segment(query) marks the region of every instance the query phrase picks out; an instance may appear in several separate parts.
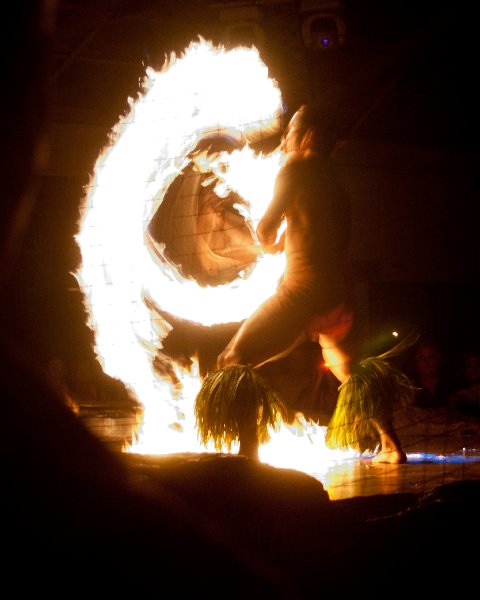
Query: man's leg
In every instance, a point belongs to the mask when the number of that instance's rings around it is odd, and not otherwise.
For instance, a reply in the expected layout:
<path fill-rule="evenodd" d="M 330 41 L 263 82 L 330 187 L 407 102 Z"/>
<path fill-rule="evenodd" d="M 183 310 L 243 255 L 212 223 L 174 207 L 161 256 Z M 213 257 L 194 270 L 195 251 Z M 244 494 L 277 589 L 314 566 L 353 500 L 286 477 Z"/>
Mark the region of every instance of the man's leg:
<path fill-rule="evenodd" d="M 252 414 L 250 415 L 244 415 L 241 417 L 237 418 L 237 422 L 238 428 L 240 445 L 238 454 L 245 457 L 255 460 L 259 460 L 258 445 L 259 447 L 257 428 L 257 414 Z M 242 392 L 239 390 L 236 397 L 236 401 L 242 403 Z"/>
<path fill-rule="evenodd" d="M 359 334 L 353 326 L 353 316 L 351 312 L 339 310 L 331 319 L 325 321 L 325 325 L 329 324 L 329 327 L 325 327 L 325 332 L 319 333 L 319 342 L 322 348 L 322 355 L 331 372 L 338 380 L 340 384 L 346 381 L 352 374 L 353 367 L 360 358 L 361 349 Z M 391 417 L 383 415 L 371 422 L 378 433 L 380 441 L 380 451 L 373 457 L 372 462 L 379 463 L 401 464 L 407 462 L 407 457 L 401 446 L 400 441 L 395 431 Z M 335 315 L 338 320 L 337 326 L 333 323 Z"/>
<path fill-rule="evenodd" d="M 338 380 L 341 384 L 351 374 L 352 366 L 360 357 L 360 349 L 359 336 L 354 325 L 354 318 L 353 311 L 342 304 L 326 315 L 316 319 L 314 326 L 319 331 L 318 340 L 322 350 L 322 355 L 326 364 L 332 373 Z"/>
<path fill-rule="evenodd" d="M 377 430 L 380 438 L 380 442 L 381 446 L 379 452 L 373 457 L 372 462 L 375 463 L 380 463 L 401 464 L 407 462 L 407 457 L 402 448 L 392 422 L 387 422 L 381 423 L 375 419 L 373 423 Z"/>
<path fill-rule="evenodd" d="M 309 317 L 302 302 L 297 301 L 295 296 L 280 292 L 270 297 L 244 322 L 217 359 L 218 372 L 240 365 L 253 368 L 261 378 L 261 367 L 287 355 L 306 340 L 305 330 Z M 234 413 L 238 428 L 240 443 L 239 454 L 258 459 L 258 448 L 259 442 L 258 421 L 260 406 L 252 413 L 241 408 L 251 404 L 253 396 L 250 390 L 241 390 L 239 385 L 236 392 Z M 269 392 L 274 393 L 272 388 Z"/>
<path fill-rule="evenodd" d="M 246 365 L 256 368 L 274 360 L 284 357 L 306 340 L 305 333 L 310 316 L 300 301 L 294 295 L 277 292 L 267 300 L 247 318 L 217 358 L 217 369 L 235 365 Z"/>

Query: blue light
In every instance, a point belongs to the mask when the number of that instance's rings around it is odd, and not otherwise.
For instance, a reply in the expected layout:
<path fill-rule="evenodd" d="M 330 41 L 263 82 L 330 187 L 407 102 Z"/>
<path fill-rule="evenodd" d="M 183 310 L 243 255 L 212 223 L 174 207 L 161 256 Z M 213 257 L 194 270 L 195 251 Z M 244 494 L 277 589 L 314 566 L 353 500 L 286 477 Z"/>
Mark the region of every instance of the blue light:
<path fill-rule="evenodd" d="M 478 454 L 474 455 L 469 455 L 467 452 L 459 454 L 453 454 L 443 455 L 439 454 L 419 453 L 407 454 L 408 463 L 411 464 L 434 463 L 445 463 L 449 464 L 454 463 L 463 463 L 480 462 L 480 457 Z"/>

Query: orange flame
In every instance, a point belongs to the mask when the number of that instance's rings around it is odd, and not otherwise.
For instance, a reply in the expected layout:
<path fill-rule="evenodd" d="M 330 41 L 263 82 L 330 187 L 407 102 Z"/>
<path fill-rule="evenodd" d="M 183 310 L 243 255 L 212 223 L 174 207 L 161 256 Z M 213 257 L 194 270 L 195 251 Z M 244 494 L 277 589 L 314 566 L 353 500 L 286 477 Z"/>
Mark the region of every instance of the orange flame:
<path fill-rule="evenodd" d="M 161 309 L 178 317 L 207 325 L 242 320 L 273 292 L 284 268 L 284 255 L 262 255 L 260 248 L 254 268 L 227 285 L 201 286 L 194 280 L 183 277 L 177 266 L 161 259 L 162 249 L 156 249 L 147 229 L 173 181 L 192 160 L 192 153 L 200 140 L 211 135 L 225 134 L 242 140 L 243 147 L 229 154 L 221 153 L 216 162 L 203 167 L 215 171 L 218 195 L 225 189 L 236 191 L 245 201 L 243 216 L 254 233 L 256 224 L 272 196 L 274 180 L 283 159 L 279 149 L 265 156 L 253 151 L 250 145 L 262 137 L 279 131 L 282 108 L 281 92 L 254 48 L 238 48 L 227 50 L 200 39 L 189 46 L 181 57 L 172 55 L 161 71 L 147 70 L 142 94 L 112 131 L 110 143 L 98 158 L 84 203 L 77 240 L 83 261 L 76 275 L 83 293 L 89 324 L 95 335 L 95 351 L 104 371 L 125 383 L 144 407 L 143 420 L 138 432 L 138 439 L 128 451 L 155 454 L 210 450 L 199 446 L 195 428 L 193 402 L 200 385 L 198 365 L 194 363 L 190 370 L 171 364 L 177 383 L 159 376 L 153 367 L 153 360 L 172 326 L 147 306 L 145 297 L 151 298 Z M 288 466 L 319 473 L 324 449 L 324 429 L 300 422 L 297 429 L 282 427 L 260 451 L 261 460 L 279 466 Z M 339 455 L 328 451 L 330 461 Z"/>

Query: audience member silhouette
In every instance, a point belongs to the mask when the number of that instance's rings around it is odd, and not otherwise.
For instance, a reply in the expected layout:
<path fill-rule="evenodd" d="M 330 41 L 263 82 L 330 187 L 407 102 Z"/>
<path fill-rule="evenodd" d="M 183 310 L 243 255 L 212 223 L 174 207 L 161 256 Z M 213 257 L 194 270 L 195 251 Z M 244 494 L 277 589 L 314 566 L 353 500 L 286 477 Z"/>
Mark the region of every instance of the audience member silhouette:
<path fill-rule="evenodd" d="M 421 338 L 414 349 L 410 366 L 407 368 L 413 383 L 416 387 L 414 402 L 416 406 L 423 408 L 432 408 L 447 407 L 448 400 L 455 387 L 454 383 L 453 370 L 449 369 L 445 357 L 445 355 L 440 346 L 435 340 L 427 338 Z"/>
<path fill-rule="evenodd" d="M 480 417 L 480 348 L 469 348 L 462 352 L 460 358 L 460 379 L 458 388 L 451 396 L 448 403 L 454 408 L 465 413 Z"/>
<path fill-rule="evenodd" d="M 73 397 L 67 378 L 67 366 L 63 358 L 59 356 L 52 356 L 48 361 L 46 368 L 46 375 L 48 379 L 65 403 L 75 414 L 79 414 L 79 406 Z"/>

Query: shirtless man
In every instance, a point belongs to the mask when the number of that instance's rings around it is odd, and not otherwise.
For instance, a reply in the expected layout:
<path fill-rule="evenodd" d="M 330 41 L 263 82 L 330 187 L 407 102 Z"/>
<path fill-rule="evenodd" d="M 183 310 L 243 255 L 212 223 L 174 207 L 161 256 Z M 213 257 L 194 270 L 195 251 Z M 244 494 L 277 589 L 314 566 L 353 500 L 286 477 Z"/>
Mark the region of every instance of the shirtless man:
<path fill-rule="evenodd" d="M 348 198 L 333 175 L 328 159 L 332 149 L 333 140 L 320 113 L 308 105 L 303 105 L 292 117 L 282 137 L 281 144 L 286 160 L 276 179 L 273 198 L 257 227 L 257 237 L 266 253 L 286 250 L 286 269 L 277 291 L 260 306 L 241 326 L 218 358 L 217 369 L 221 370 L 236 365 L 243 365 L 257 369 L 269 362 L 285 356 L 307 339 L 316 339 L 321 344 L 323 357 L 334 375 L 341 383 L 347 380 L 360 357 L 360 348 L 354 326 L 354 317 L 349 298 L 350 290 L 347 271 L 350 230 L 350 207 Z M 372 459 L 376 462 L 399 463 L 406 462 L 406 456 L 395 433 L 390 415 L 382 410 L 378 419 L 372 423 L 379 436 L 381 449 Z M 255 458 L 259 455 L 254 434 L 240 433 L 240 453 Z M 279 229 L 286 220 L 286 231 L 279 238 Z"/>

